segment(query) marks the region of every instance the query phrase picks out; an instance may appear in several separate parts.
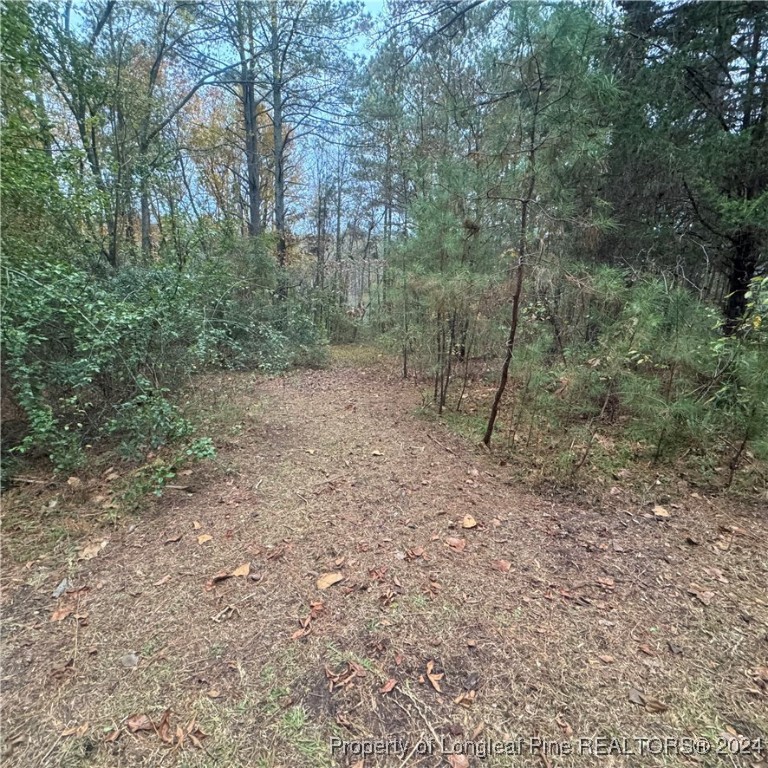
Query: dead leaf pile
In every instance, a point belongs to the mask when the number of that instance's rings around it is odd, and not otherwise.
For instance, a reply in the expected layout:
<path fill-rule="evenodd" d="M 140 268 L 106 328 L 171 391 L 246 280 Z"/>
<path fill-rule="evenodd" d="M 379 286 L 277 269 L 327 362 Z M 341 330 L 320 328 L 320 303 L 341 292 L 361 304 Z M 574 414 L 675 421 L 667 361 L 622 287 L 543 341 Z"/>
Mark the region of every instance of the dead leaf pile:
<path fill-rule="evenodd" d="M 156 723 L 145 713 L 139 713 L 129 716 L 124 723 L 129 734 L 137 734 L 145 732 L 156 734 L 162 742 L 176 749 L 183 748 L 188 741 L 192 747 L 204 749 L 202 742 L 207 736 L 196 723 L 195 716 L 184 726 L 180 724 L 173 728 L 170 721 L 171 709 L 166 709 L 163 713 L 160 720 Z M 122 732 L 119 728 L 109 732 L 105 737 L 105 741 L 113 742 L 120 738 Z"/>
<path fill-rule="evenodd" d="M 292 634 L 292 639 L 295 640 L 310 634 L 312 621 L 318 617 L 324 609 L 324 602 L 320 599 L 319 601 L 310 602 L 310 613 L 304 618 L 299 620 L 301 628 Z"/>
<path fill-rule="evenodd" d="M 434 660 L 429 660 L 426 665 L 426 677 L 432 686 L 438 693 L 442 693 L 442 689 L 439 682 L 444 678 L 444 672 L 435 672 L 435 666 L 436 664 Z"/>
<path fill-rule="evenodd" d="M 346 689 L 354 685 L 355 680 L 366 676 L 366 670 L 360 665 L 352 661 L 348 661 L 344 669 L 340 673 L 333 672 L 327 665 L 325 668 L 325 673 L 329 683 L 329 693 L 337 689 Z"/>

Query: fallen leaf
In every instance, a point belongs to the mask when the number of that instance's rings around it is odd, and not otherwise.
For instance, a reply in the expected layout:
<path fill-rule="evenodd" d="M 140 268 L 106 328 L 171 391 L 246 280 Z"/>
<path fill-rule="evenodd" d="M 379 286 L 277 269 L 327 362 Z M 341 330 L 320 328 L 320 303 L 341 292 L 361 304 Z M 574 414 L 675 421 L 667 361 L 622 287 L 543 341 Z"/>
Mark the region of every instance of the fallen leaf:
<path fill-rule="evenodd" d="M 442 692 L 439 682 L 444 677 L 444 673 L 437 673 L 433 671 L 435 663 L 433 659 L 427 662 L 426 669 L 427 677 L 435 690 L 440 693 Z"/>
<path fill-rule="evenodd" d="M 503 559 L 492 561 L 492 566 L 497 570 L 503 573 L 509 572 L 511 568 L 511 561 Z"/>
<path fill-rule="evenodd" d="M 470 515 L 466 515 L 462 521 L 462 528 L 467 529 L 471 529 L 477 527 L 477 522 L 474 517 Z"/>
<path fill-rule="evenodd" d="M 344 578 L 343 574 L 339 572 L 325 573 L 317 580 L 316 584 L 317 588 L 323 590 L 343 580 Z"/>
<path fill-rule="evenodd" d="M 462 538 L 450 537 L 446 539 L 446 544 L 455 551 L 459 552 L 463 552 L 466 546 L 466 540 Z"/>
<path fill-rule="evenodd" d="M 68 478 L 67 483 L 70 487 L 75 488 L 76 488 L 82 485 L 82 481 L 78 478 L 73 476 Z"/>
<path fill-rule="evenodd" d="M 665 711 L 669 708 L 667 705 L 657 699 L 647 696 L 637 689 L 631 688 L 628 695 L 630 702 L 644 707 L 649 713 L 660 713 Z"/>
<path fill-rule="evenodd" d="M 373 450 L 371 455 L 377 457 L 383 456 L 383 453 L 377 450 Z"/>
<path fill-rule="evenodd" d="M 61 621 L 66 618 L 74 612 L 75 606 L 71 604 L 65 604 L 61 606 L 56 608 L 53 612 L 50 619 L 51 622 L 56 622 Z"/>
<path fill-rule="evenodd" d="M 163 714 L 160 721 L 156 729 L 161 741 L 172 745 L 174 739 L 170 732 L 170 726 L 169 722 L 171 710 L 170 709 L 166 709 Z"/>
<path fill-rule="evenodd" d="M 208 534 L 202 534 L 197 537 L 198 544 L 203 544 L 207 542 L 212 540 L 212 535 Z"/>
<path fill-rule="evenodd" d="M 106 733 L 104 740 L 105 742 L 110 743 L 114 742 L 120 737 L 121 733 L 120 729 L 113 729 Z"/>
<path fill-rule="evenodd" d="M 379 690 L 380 693 L 385 694 L 391 692 L 397 684 L 397 680 L 394 678 L 389 678 L 381 687 Z"/>
<path fill-rule="evenodd" d="M 69 728 L 62 731 L 60 735 L 63 737 L 75 736 L 79 738 L 85 735 L 89 728 L 89 724 L 87 722 L 79 726 Z"/>
<path fill-rule="evenodd" d="M 162 543 L 166 544 L 175 543 L 180 541 L 182 537 L 183 534 L 179 533 L 179 534 L 169 537 Z"/>
<path fill-rule="evenodd" d="M 609 664 L 614 663 L 615 659 L 613 656 L 606 654 L 602 655 L 599 655 L 598 658 L 604 663 Z"/>
<path fill-rule="evenodd" d="M 653 509 L 653 513 L 656 518 L 667 518 L 671 516 L 668 510 L 662 506 L 656 505 Z"/>
<path fill-rule="evenodd" d="M 202 528 L 202 524 L 199 522 L 194 520 L 193 525 L 194 530 L 198 530 Z"/>
<path fill-rule="evenodd" d="M 654 713 L 660 713 L 664 712 L 668 709 L 667 705 L 657 699 L 653 698 L 645 697 L 645 708 L 647 712 Z"/>
<path fill-rule="evenodd" d="M 210 689 L 207 693 L 208 697 L 212 699 L 220 698 L 221 694 L 217 689 Z"/>
<path fill-rule="evenodd" d="M 715 595 L 713 591 L 706 590 L 697 584 L 691 584 L 688 589 L 689 594 L 690 594 L 699 600 L 703 605 L 708 606 L 710 605 Z"/>
<path fill-rule="evenodd" d="M 154 582 L 153 586 L 162 586 L 167 583 L 171 580 L 171 576 L 168 574 L 156 582 Z"/>
<path fill-rule="evenodd" d="M 250 563 L 246 562 L 239 566 L 233 571 L 231 575 L 235 577 L 248 576 L 250 572 Z"/>
<path fill-rule="evenodd" d="M 227 571 L 221 570 L 214 575 L 205 585 L 205 591 L 211 591 L 215 585 L 232 577 L 232 574 Z"/>
<path fill-rule="evenodd" d="M 643 653 L 649 656 L 655 656 L 657 655 L 656 651 L 651 648 L 648 644 L 641 644 L 638 649 Z"/>
<path fill-rule="evenodd" d="M 103 540 L 86 546 L 80 551 L 78 558 L 80 560 L 89 560 L 98 556 L 101 551 L 107 546 L 107 540 Z"/>
<path fill-rule="evenodd" d="M 679 655 L 683 653 L 683 648 L 675 644 L 668 640 L 667 645 L 671 653 L 675 655 Z"/>
<path fill-rule="evenodd" d="M 111 482 L 115 480 L 119 479 L 120 475 L 116 472 L 112 472 L 108 474 L 107 474 L 105 478 L 107 482 Z"/>
<path fill-rule="evenodd" d="M 155 729 L 151 719 L 145 714 L 136 714 L 129 717 L 126 722 L 126 726 L 131 733 L 135 733 L 141 731 L 154 731 Z"/>
<path fill-rule="evenodd" d="M 450 754 L 447 759 L 449 765 L 453 768 L 469 768 L 470 763 L 466 755 L 462 754 Z"/>

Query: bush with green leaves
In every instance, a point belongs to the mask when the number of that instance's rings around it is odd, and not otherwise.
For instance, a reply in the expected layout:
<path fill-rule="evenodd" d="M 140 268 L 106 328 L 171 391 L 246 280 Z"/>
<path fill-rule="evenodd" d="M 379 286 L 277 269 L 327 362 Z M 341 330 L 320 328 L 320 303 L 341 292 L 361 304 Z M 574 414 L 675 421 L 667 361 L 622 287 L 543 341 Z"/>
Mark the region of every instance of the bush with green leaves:
<path fill-rule="evenodd" d="M 307 300 L 295 296 L 279 297 L 268 260 L 254 247 L 243 248 L 246 258 L 196 259 L 182 270 L 166 265 L 131 266 L 101 277 L 70 262 L 36 259 L 9 259 L 3 270 L 3 363 L 16 402 L 25 415 L 27 433 L 15 448 L 18 453 L 45 452 L 57 469 L 68 470 L 82 462 L 84 446 L 100 440 L 116 440 L 124 455 L 136 458 L 164 444 L 188 437 L 194 429 L 173 403 L 173 394 L 196 372 L 212 368 L 259 369 L 273 374 L 295 364 L 321 364 L 324 356 L 325 338 L 312 322 Z"/>

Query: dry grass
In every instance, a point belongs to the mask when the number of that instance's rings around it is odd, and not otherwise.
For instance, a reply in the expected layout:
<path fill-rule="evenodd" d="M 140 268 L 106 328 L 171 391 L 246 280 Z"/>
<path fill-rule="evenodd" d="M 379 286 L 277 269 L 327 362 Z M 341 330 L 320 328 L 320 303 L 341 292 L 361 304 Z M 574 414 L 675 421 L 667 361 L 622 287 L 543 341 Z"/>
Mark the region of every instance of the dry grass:
<path fill-rule="evenodd" d="M 223 766 L 227 768 L 354 765 L 359 758 L 331 753 L 329 740 L 409 739 L 406 751 L 368 759 L 364 765 L 447 766 L 447 755 L 413 752 L 419 741 L 511 742 L 536 736 L 573 744 L 586 737 L 694 736 L 715 739 L 728 727 L 754 740 L 768 732 L 768 691 L 760 676 L 768 658 L 768 534 L 764 509 L 686 494 L 664 503 L 671 516 L 662 519 L 626 493 L 594 504 L 531 495 L 509 483 L 514 472 L 436 424 L 417 419 L 418 391 L 385 374 L 376 352 L 340 351 L 331 371 L 295 373 L 269 381 L 244 373 L 201 379 L 193 406 L 205 410 L 220 458 L 184 479 L 193 492 L 172 491 L 141 514 L 99 528 L 96 517 L 78 520 L 75 510 L 92 508 L 88 487 L 75 499 L 70 488 L 8 495 L 5 523 L 3 717 L 4 764 L 16 766 Z M 73 616 L 52 623 L 53 589 L 67 575 L 75 587 L 88 586 Z M 484 762 L 490 766 L 590 766 L 594 757 L 496 756 Z M 151 732 L 128 733 L 127 718 L 145 712 L 157 725 L 168 708 L 172 744 Z M 600 758 L 603 765 L 682 765 L 691 762 L 677 755 L 611 756 Z M 655 714 L 629 700 L 633 687 L 669 706 Z M 229 578 L 206 590 L 206 581 L 248 561 L 252 578 Z M 36 522 L 53 492 L 61 498 L 59 511 L 48 509 L 45 526 L 60 525 L 54 536 Z M 97 558 L 77 560 L 82 545 L 104 538 L 109 543 Z M 698 765 L 750 764 L 760 760 L 755 754 L 734 759 L 709 756 Z M 322 592 L 315 586 L 319 574 L 340 570 L 345 580 Z M 136 669 L 124 668 L 120 658 L 133 651 L 141 658 Z M 292 640 L 317 602 L 308 635 Z M 461 553 L 445 544 L 450 536 L 467 541 Z M 437 692 L 426 677 L 428 661 L 439 678 Z M 477 528 L 461 529 L 466 514 L 477 518 Z M 389 694 L 379 690 L 392 677 L 398 682 Z M 509 560 L 507 573 L 493 564 Z M 186 734 L 179 746 L 176 725 Z M 692 583 L 706 603 L 690 593 Z"/>

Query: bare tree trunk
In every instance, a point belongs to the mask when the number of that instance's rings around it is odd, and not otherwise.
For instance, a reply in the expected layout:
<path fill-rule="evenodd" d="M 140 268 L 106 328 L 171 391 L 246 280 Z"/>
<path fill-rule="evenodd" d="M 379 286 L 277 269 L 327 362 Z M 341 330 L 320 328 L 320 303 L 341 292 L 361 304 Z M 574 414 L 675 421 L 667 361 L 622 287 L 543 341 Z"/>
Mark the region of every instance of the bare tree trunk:
<path fill-rule="evenodd" d="M 271 7 L 271 44 L 272 78 L 271 89 L 273 113 L 274 191 L 274 220 L 277 237 L 277 258 L 279 269 L 284 270 L 286 261 L 286 243 L 284 159 L 282 70 L 277 10 L 277 1 L 273 0 Z"/>
<path fill-rule="evenodd" d="M 151 230 L 150 232 L 151 222 L 151 214 L 149 194 L 146 182 L 143 178 L 141 181 L 140 202 L 141 224 L 141 248 L 143 257 L 147 262 L 151 257 L 152 247 Z"/>
<path fill-rule="evenodd" d="M 518 257 L 515 273 L 515 287 L 512 299 L 512 314 L 506 346 L 506 352 L 501 372 L 499 384 L 495 395 L 483 441 L 487 448 L 490 444 L 501 401 L 507 385 L 509 370 L 513 355 L 519 319 L 519 313 L 527 252 L 529 206 L 533 199 L 537 181 L 536 168 L 537 123 L 543 83 L 539 72 L 532 114 L 532 121 L 528 137 L 528 185 L 521 203 L 521 216 L 519 234 Z"/>

